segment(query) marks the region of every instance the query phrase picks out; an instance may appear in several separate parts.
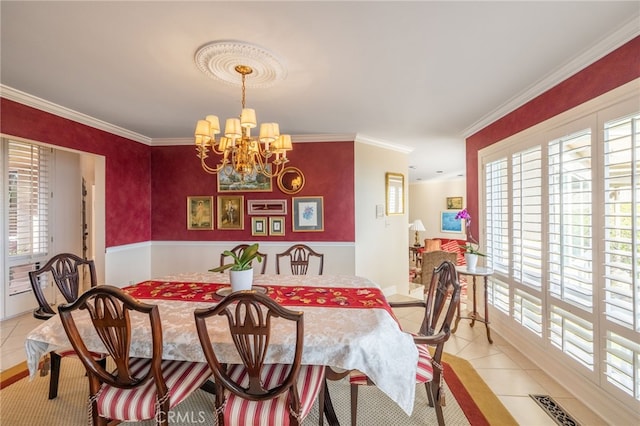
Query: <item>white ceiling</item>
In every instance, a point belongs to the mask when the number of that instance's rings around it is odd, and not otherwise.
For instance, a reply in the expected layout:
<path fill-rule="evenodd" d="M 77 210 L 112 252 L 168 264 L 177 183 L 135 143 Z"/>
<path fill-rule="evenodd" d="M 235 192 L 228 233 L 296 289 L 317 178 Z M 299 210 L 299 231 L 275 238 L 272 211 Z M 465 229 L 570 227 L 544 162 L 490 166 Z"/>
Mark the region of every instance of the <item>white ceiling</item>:
<path fill-rule="evenodd" d="M 212 113 L 224 118 L 240 114 L 240 89 L 220 83 L 199 71 L 193 58 L 198 47 L 215 40 L 235 40 L 256 44 L 269 50 L 284 63 L 288 76 L 271 88 L 247 88 L 247 106 L 255 108 L 260 122 L 277 121 L 283 132 L 294 135 L 294 141 L 312 140 L 319 134 L 327 141 L 354 134 L 358 140 L 410 149 L 410 181 L 449 178 L 465 174 L 464 138 L 640 34 L 640 1 L 523 2 L 364 1 L 348 2 L 202 2 L 174 1 L 134 2 L 1 1 L 1 79 L 3 96 L 10 98 L 37 98 L 127 130 L 138 140 L 155 145 L 168 138 L 192 138 L 196 120 Z"/>

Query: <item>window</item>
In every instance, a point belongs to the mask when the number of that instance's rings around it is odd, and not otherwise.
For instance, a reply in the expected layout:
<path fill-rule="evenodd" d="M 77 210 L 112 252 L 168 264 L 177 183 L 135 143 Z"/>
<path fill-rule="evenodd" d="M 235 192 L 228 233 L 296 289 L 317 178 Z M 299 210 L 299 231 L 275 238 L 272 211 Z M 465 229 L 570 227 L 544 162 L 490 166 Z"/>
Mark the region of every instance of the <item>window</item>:
<path fill-rule="evenodd" d="M 592 213 L 592 203 L 591 138 L 590 129 L 586 129 L 548 143 L 549 207 L 548 219 L 549 255 L 548 265 L 549 269 L 549 293 L 555 297 L 591 311 L 593 304 Z"/>
<path fill-rule="evenodd" d="M 629 406 L 640 401 L 640 251 L 640 115 L 636 103 L 619 96 L 616 101 L 596 101 L 589 112 L 558 118 L 481 151 L 479 157 L 483 170 L 482 206 L 480 222 L 483 226 L 488 266 L 495 269 L 488 288 L 489 303 L 504 316 L 504 321 L 513 332 L 526 331 L 526 339 L 536 336 L 533 342 L 553 359 L 574 370 L 617 399 L 629 398 Z"/>
<path fill-rule="evenodd" d="M 541 290 L 542 252 L 542 186 L 541 163 L 541 149 L 539 146 L 512 155 L 513 195 L 512 199 L 513 209 L 513 276 L 522 283 L 538 290 Z"/>
<path fill-rule="evenodd" d="M 49 169 L 50 149 L 28 143 L 9 140 L 5 140 L 6 151 L 7 191 L 8 196 L 6 213 L 8 226 L 7 262 L 9 266 L 9 296 L 31 290 L 27 272 L 34 269 L 36 262 L 46 259 L 49 248 L 49 222 L 48 218 L 50 193 L 49 186 Z"/>

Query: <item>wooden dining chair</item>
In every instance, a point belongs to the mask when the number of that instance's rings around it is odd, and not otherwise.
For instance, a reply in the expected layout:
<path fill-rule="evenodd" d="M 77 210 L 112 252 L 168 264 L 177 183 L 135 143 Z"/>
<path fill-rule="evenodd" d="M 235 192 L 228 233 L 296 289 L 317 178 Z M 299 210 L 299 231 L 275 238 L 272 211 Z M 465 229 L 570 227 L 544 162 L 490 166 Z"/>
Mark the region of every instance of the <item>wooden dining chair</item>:
<path fill-rule="evenodd" d="M 60 319 L 70 341 L 87 371 L 89 382 L 89 410 L 94 425 L 106 425 L 111 421 L 138 421 L 155 418 L 157 425 L 168 425 L 168 412 L 196 390 L 212 375 L 207 363 L 203 363 L 162 359 L 163 349 L 162 329 L 158 306 L 141 303 L 115 286 L 102 285 L 93 288 L 82 294 L 75 302 L 59 306 Z M 116 369 L 110 372 L 92 357 L 76 325 L 73 313 L 79 310 L 86 310 L 92 321 L 94 329 L 115 363 Z M 147 316 L 152 337 L 152 347 L 151 358 L 135 358 L 129 356 L 132 337 L 130 310 Z"/>
<path fill-rule="evenodd" d="M 236 246 L 229 251 L 233 253 L 237 256 L 240 257 L 244 250 L 249 247 L 249 244 L 241 244 Z M 258 251 L 258 254 L 262 257 L 260 274 L 265 274 L 266 270 L 267 262 L 267 254 L 262 253 Z M 226 258 L 231 257 L 221 252 L 220 259 L 220 266 L 224 266 Z"/>
<path fill-rule="evenodd" d="M 317 258 L 319 262 L 318 270 L 318 274 L 322 276 L 323 268 L 324 254 L 318 253 L 316 252 L 308 246 L 303 244 L 297 244 L 292 246 L 282 253 L 276 254 L 276 274 L 280 274 L 280 263 L 282 259 L 289 258 L 292 275 L 307 275 L 311 256 Z"/>
<path fill-rule="evenodd" d="M 419 307 L 424 309 L 424 317 L 418 333 L 411 333 L 418 348 L 418 361 L 416 379 L 417 384 L 425 384 L 429 405 L 435 408 L 437 419 L 440 426 L 445 424 L 442 408 L 444 401 L 442 382 L 443 378 L 442 356 L 445 342 L 449 339 L 451 332 L 451 327 L 460 296 L 460 287 L 456 270 L 454 264 L 449 261 L 445 261 L 433 270 L 432 281 L 424 301 L 398 302 L 390 302 L 391 308 L 412 308 Z M 356 426 L 358 393 L 358 385 L 373 385 L 367 376 L 358 371 L 350 373 L 351 395 L 351 424 Z M 428 348 L 433 347 L 433 356 Z"/>
<path fill-rule="evenodd" d="M 89 287 L 95 287 L 97 283 L 94 261 L 84 259 L 72 253 L 62 253 L 54 256 L 44 265 L 37 270 L 29 272 L 30 284 L 39 306 L 33 310 L 33 316 L 38 319 L 47 320 L 56 314 L 50 302 L 45 296 L 42 287 L 52 280 L 67 303 L 77 300 L 78 296 L 82 291 L 81 286 L 82 282 L 81 275 L 85 266 L 89 271 Z M 49 399 L 57 398 L 61 362 L 62 358 L 77 355 L 72 348 L 63 348 L 49 352 L 49 359 L 45 360 L 44 375 L 50 367 Z M 92 353 L 93 357 L 106 366 L 106 354 Z"/>
<path fill-rule="evenodd" d="M 303 342 L 303 312 L 287 310 L 268 296 L 252 290 L 231 293 L 215 306 L 195 310 L 194 314 L 198 335 L 206 358 L 213 372 L 216 387 L 215 408 L 218 418 L 218 424 L 251 425 L 300 425 L 318 397 L 320 407 L 324 407 L 324 366 L 301 365 Z M 292 322 L 295 326 L 295 350 L 291 364 L 264 364 L 270 348 L 271 328 L 271 318 L 279 318 Z M 219 345 L 212 345 L 206 319 L 215 316 L 226 316 L 231 336 L 241 364 L 227 364 L 220 361 L 217 353 Z M 319 424 L 324 422 L 321 414 Z"/>

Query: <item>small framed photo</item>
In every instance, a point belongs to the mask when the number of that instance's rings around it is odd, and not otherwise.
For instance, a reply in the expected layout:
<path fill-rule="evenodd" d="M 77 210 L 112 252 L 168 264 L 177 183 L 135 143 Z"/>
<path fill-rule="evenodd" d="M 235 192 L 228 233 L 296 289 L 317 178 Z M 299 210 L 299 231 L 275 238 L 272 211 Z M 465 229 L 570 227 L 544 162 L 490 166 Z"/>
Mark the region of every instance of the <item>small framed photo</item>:
<path fill-rule="evenodd" d="M 247 209 L 249 215 L 282 215 L 287 213 L 287 199 L 276 199 L 274 200 L 247 200 Z"/>
<path fill-rule="evenodd" d="M 324 231 L 323 202 L 323 196 L 316 196 L 314 197 L 295 197 L 292 199 L 293 203 L 293 231 L 296 232 L 319 231 Z"/>
<path fill-rule="evenodd" d="M 217 226 L 219 230 L 244 230 L 244 196 L 233 195 L 217 196 Z"/>
<path fill-rule="evenodd" d="M 457 212 L 442 211 L 441 216 L 441 232 L 454 233 L 463 233 L 463 220 L 456 219 Z"/>
<path fill-rule="evenodd" d="M 449 209 L 454 209 L 458 210 L 462 209 L 463 203 L 463 197 L 447 197 L 446 200 L 446 208 Z"/>
<path fill-rule="evenodd" d="M 269 234 L 272 236 L 285 236 L 285 217 L 269 217 Z"/>
<path fill-rule="evenodd" d="M 189 196 L 187 199 L 187 230 L 210 230 L 214 229 L 213 218 L 213 196 Z"/>
<path fill-rule="evenodd" d="M 267 217 L 251 217 L 251 226 L 252 236 L 264 236 L 268 235 L 267 226 Z"/>

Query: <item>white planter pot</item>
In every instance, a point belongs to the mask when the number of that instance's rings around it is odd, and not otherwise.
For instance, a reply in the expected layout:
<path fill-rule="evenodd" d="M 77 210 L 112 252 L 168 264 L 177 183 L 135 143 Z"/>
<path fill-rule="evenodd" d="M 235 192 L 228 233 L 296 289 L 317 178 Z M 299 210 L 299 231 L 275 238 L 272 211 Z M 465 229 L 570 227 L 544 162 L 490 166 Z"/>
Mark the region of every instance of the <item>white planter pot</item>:
<path fill-rule="evenodd" d="M 476 269 L 478 260 L 478 254 L 466 253 L 463 255 L 465 256 L 466 266 L 469 271 L 473 271 Z"/>
<path fill-rule="evenodd" d="M 230 280 L 232 291 L 251 290 L 253 281 L 253 269 L 248 269 L 250 270 L 238 271 L 230 270 Z"/>

